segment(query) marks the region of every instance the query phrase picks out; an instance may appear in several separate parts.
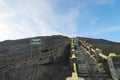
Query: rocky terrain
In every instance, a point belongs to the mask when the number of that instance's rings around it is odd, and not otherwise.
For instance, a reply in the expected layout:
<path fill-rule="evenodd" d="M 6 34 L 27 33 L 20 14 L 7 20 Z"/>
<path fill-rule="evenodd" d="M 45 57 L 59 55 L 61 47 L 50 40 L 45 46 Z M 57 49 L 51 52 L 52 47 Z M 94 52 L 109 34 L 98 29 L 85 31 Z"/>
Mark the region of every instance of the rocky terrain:
<path fill-rule="evenodd" d="M 0 43 L 0 80 L 65 80 L 66 77 L 70 75 L 70 67 L 69 62 L 70 48 L 69 39 L 68 37 L 58 36 L 53 36 L 49 37 L 49 36 L 47 37 L 35 37 L 37 38 L 41 38 L 42 40 L 42 44 L 40 45 L 34 45 L 33 48 L 33 56 L 31 60 L 30 57 L 30 38 L 28 39 L 15 40 L 11 41 L 12 40 L 5 41 Z"/>
<path fill-rule="evenodd" d="M 65 36 L 57 35 L 55 36 L 51 36 L 35 37 L 33 38 L 38 38 L 42 39 L 42 44 L 40 45 L 34 45 L 33 48 L 33 54 L 31 59 L 30 56 L 30 39 L 32 38 L 28 38 L 19 40 L 8 40 L 1 42 L 0 43 L 0 80 L 65 80 L 66 78 L 67 77 L 71 75 L 71 70 L 69 58 L 70 54 L 70 43 L 69 45 L 70 38 L 69 38 Z M 88 40 L 86 41 L 94 45 L 94 47 L 97 47 L 102 48 L 104 53 L 108 53 L 113 51 L 117 53 L 118 55 L 120 52 L 120 43 L 116 43 L 104 40 L 99 39 L 81 38 L 80 39 Z"/>
<path fill-rule="evenodd" d="M 94 49 L 97 48 L 98 48 L 102 49 L 103 53 L 107 55 L 110 53 L 114 52 L 115 53 L 119 55 L 120 55 L 120 43 L 116 42 L 114 42 L 102 39 L 98 39 L 88 38 L 78 37 L 78 38 L 87 42 L 88 43 L 92 44 Z"/>

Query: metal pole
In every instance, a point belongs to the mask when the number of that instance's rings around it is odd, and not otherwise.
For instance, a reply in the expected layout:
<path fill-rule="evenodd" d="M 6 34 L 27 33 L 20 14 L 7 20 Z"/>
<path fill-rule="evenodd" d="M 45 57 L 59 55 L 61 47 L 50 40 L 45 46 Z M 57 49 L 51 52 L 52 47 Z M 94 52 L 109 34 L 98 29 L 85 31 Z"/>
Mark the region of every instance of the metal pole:
<path fill-rule="evenodd" d="M 40 52 L 41 54 L 41 44 L 39 47 L 39 58 L 38 59 L 42 58 L 41 57 Z"/>
<path fill-rule="evenodd" d="M 31 60 L 32 58 L 32 46 L 31 44 L 30 55 Z"/>
<path fill-rule="evenodd" d="M 39 47 L 39 59 L 41 59 L 42 53 L 41 55 L 41 51 L 42 41 Z"/>

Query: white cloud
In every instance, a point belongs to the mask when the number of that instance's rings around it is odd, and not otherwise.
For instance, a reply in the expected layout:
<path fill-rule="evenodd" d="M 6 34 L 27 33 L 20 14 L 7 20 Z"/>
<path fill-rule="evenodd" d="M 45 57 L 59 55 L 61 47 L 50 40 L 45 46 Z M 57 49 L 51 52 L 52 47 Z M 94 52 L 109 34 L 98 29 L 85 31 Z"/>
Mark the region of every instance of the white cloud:
<path fill-rule="evenodd" d="M 114 0 L 95 0 L 98 5 L 111 4 L 115 3 L 114 2 Z"/>
<path fill-rule="evenodd" d="M 61 34 L 67 35 L 76 36 L 77 30 L 78 28 L 76 24 L 76 20 L 81 16 L 84 16 L 80 13 L 84 13 L 89 5 L 86 4 L 105 4 L 109 3 L 109 1 L 107 0 L 84 0 L 86 1 L 80 0 L 79 5 L 77 2 L 77 5 L 73 5 L 76 7 L 70 7 L 65 13 L 59 14 L 58 13 L 56 9 L 54 4 L 56 4 L 58 0 L 16 0 L 16 3 L 12 3 L 11 5 L 14 4 L 15 9 L 11 9 L 11 12 L 7 13 L 4 12 L 0 13 L 0 36 L 2 36 L 4 40 L 5 39 L 13 39 L 26 37 L 46 35 Z M 19 14 L 15 19 L 19 21 L 14 22 L 14 20 L 8 21 L 7 18 L 14 18 L 16 17 L 13 16 L 17 14 Z M 7 5 L 4 0 L 0 0 L 0 5 L 3 6 L 7 6 Z M 98 20 L 98 18 L 95 18 L 90 22 L 95 25 Z M 21 19 L 17 18 L 19 17 L 19 15 L 26 16 Z M 29 17 L 31 22 L 28 23 L 28 22 Z M 37 30 L 36 32 L 33 28 L 36 28 Z M 35 25 L 31 25 L 33 22 L 34 24 Z M 110 2 L 113 1 L 114 0 L 110 0 Z M 10 23 L 11 21 L 11 24 L 8 24 L 8 22 Z M 3 20 L 5 20 L 4 24 L 3 21 Z M 10 4 L 9 5 L 8 7 L 10 7 Z M 83 35 L 85 34 L 80 34 Z M 90 2 L 92 3 L 89 3 Z M 15 10 L 17 11 L 14 11 Z M 4 35 L 6 36 L 3 36 Z"/>
<path fill-rule="evenodd" d="M 0 19 L 4 19 L 8 17 L 10 15 L 6 13 L 0 13 Z"/>
<path fill-rule="evenodd" d="M 19 38 L 19 37 L 22 38 L 22 36 L 25 37 L 33 36 L 38 35 L 53 35 L 57 34 L 72 35 L 70 36 L 74 35 L 75 36 L 77 31 L 76 20 L 80 15 L 81 17 L 80 10 L 86 9 L 85 8 L 84 3 L 80 3 L 79 5 L 76 5 L 76 7 L 68 9 L 68 11 L 67 12 L 62 14 L 61 16 L 61 14 L 57 14 L 57 13 L 54 7 L 55 7 L 54 4 L 56 4 L 57 0 L 55 3 L 54 0 L 34 0 L 28 1 L 30 0 L 23 0 L 25 1 L 18 0 L 16 4 L 16 8 L 17 10 L 17 6 L 20 11 L 17 13 L 22 12 L 22 15 L 27 16 L 29 18 L 34 19 L 31 21 L 35 22 L 36 25 L 32 27 L 37 27 L 37 28 L 39 31 L 36 35 L 36 31 L 32 30 L 32 28 L 29 24 L 30 23 L 26 23 L 26 20 L 28 19 L 25 19 L 26 17 L 22 20 L 18 20 L 22 22 L 18 22 L 16 23 L 12 22 L 12 24 L 8 25 L 7 25 L 6 32 L 0 31 L 3 33 L 9 35 L 9 37 L 11 39 L 10 37 Z M 14 17 L 14 15 L 16 15 L 15 11 L 11 11 L 15 13 L 14 14 L 12 13 L 1 13 L 0 15 L 0 19 L 1 21 L 8 18 L 9 17 Z M 4 24 L 7 24 L 7 22 L 10 22 L 8 21 Z M 13 34 L 14 31 L 14 37 L 12 34 Z M 15 30 L 16 28 L 17 26 L 17 30 Z M 16 35 L 17 33 L 17 36 L 15 36 Z M 84 9 L 83 7 L 84 5 Z M 9 30 L 9 34 L 8 32 Z"/>
<path fill-rule="evenodd" d="M 26 24 L 27 25 L 20 23 L 22 24 L 13 23 L 15 24 L 10 23 L 12 24 L 7 24 L 3 22 L 0 22 L 0 41 L 8 39 L 18 39 L 22 38 L 31 37 L 35 36 L 37 34 Z"/>
<path fill-rule="evenodd" d="M 43 21 L 41 21 L 33 20 L 36 22 L 38 29 L 40 32 L 39 33 L 43 36 L 47 35 L 60 34 L 59 32 L 52 30 L 52 26 L 51 25 L 47 25 L 47 23 Z"/>
<path fill-rule="evenodd" d="M 12 30 L 13 31 L 11 27 L 10 29 L 10 26 L 4 23 L 1 23 L 0 21 L 0 40 L 2 40 L 11 38 L 12 34 Z"/>
<path fill-rule="evenodd" d="M 120 31 L 120 27 L 119 26 L 115 26 L 113 27 L 105 28 L 98 31 L 93 34 L 97 35 L 101 35 L 107 33 L 116 32 Z"/>
<path fill-rule="evenodd" d="M 6 7 L 7 5 L 8 4 L 4 1 L 6 0 L 0 0 L 0 6 Z"/>
<path fill-rule="evenodd" d="M 46 28 L 47 30 L 46 35 L 47 33 L 47 32 L 56 33 L 56 34 L 60 32 L 64 33 L 65 35 L 67 32 L 71 32 L 71 33 L 76 31 L 77 27 L 76 26 L 76 21 L 74 20 L 78 19 L 76 18 L 80 16 L 79 12 L 79 8 L 71 8 L 68 12 L 61 15 L 57 14 L 56 10 L 54 8 L 54 1 L 52 2 L 45 0 L 41 0 L 40 3 L 35 0 L 30 3 L 28 2 L 24 3 L 24 13 L 29 16 L 33 18 L 33 19 L 37 19 L 38 22 L 44 22 L 44 26 L 46 27 L 42 28 L 41 27 L 41 32 L 45 32 L 44 31 Z"/>
<path fill-rule="evenodd" d="M 7 18 L 15 16 L 16 15 L 20 13 L 18 12 L 13 12 L 11 13 L 0 13 L 0 21 L 7 19 Z"/>
<path fill-rule="evenodd" d="M 114 4 L 115 0 L 81 0 L 84 2 L 85 6 L 89 7 L 87 8 L 93 7 L 105 5 L 110 5 Z"/>
<path fill-rule="evenodd" d="M 91 20 L 91 24 L 95 25 L 99 19 L 100 18 L 96 17 Z"/>

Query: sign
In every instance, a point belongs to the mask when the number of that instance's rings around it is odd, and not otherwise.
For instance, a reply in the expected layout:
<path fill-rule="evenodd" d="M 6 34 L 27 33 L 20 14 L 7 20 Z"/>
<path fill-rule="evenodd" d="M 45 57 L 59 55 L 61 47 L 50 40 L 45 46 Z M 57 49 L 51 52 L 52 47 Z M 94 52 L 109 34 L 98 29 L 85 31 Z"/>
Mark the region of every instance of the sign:
<path fill-rule="evenodd" d="M 41 39 L 31 39 L 30 42 L 31 47 L 30 50 L 30 58 L 32 58 L 32 46 L 35 45 L 40 45 L 41 47 L 42 41 Z"/>
<path fill-rule="evenodd" d="M 31 46 L 32 45 L 42 44 L 42 40 L 40 39 L 31 39 L 30 42 Z"/>

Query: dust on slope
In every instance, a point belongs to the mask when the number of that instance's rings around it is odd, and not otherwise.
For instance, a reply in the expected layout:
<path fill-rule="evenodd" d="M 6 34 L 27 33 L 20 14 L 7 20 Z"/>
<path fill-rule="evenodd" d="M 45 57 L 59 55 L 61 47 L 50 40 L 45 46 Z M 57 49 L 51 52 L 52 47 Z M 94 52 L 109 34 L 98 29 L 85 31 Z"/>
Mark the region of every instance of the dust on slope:
<path fill-rule="evenodd" d="M 5 41 L 0 43 L 0 80 L 65 80 L 67 76 L 69 76 L 71 73 L 70 63 L 69 61 L 70 49 L 69 38 L 64 36 L 60 36 L 60 35 L 58 36 L 51 36 L 41 37 L 37 37 L 35 38 L 40 38 L 43 40 L 43 44 L 41 46 L 41 50 L 39 53 L 39 46 L 34 46 L 33 49 L 33 56 L 32 61 L 30 58 L 29 60 L 30 54 L 30 46 L 29 42 L 30 38 L 29 39 L 25 39 L 10 41 L 11 40 Z"/>

